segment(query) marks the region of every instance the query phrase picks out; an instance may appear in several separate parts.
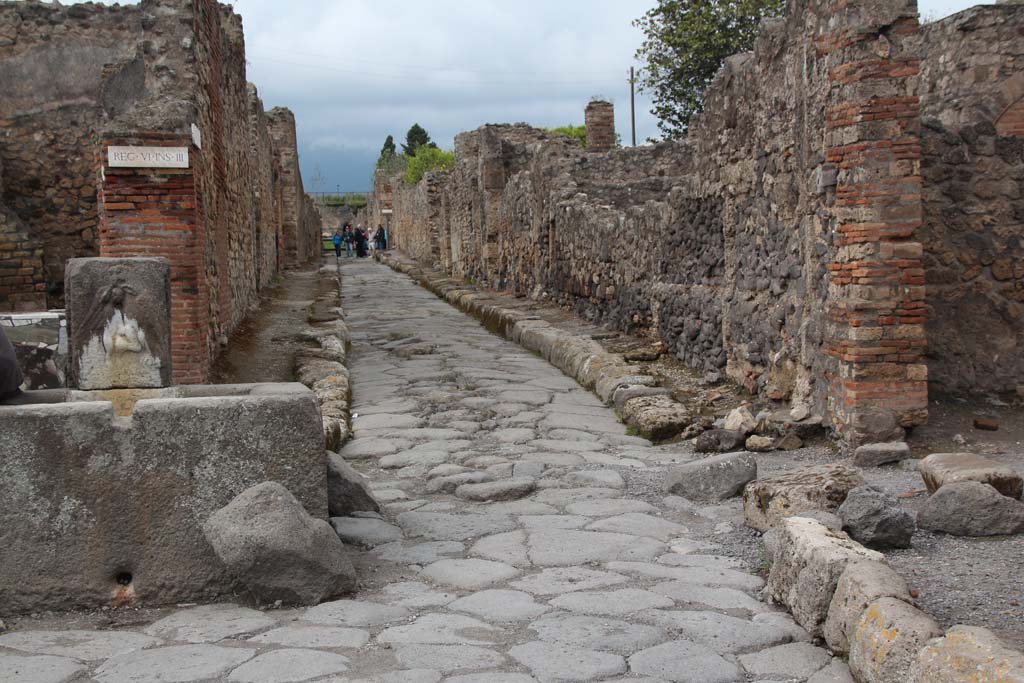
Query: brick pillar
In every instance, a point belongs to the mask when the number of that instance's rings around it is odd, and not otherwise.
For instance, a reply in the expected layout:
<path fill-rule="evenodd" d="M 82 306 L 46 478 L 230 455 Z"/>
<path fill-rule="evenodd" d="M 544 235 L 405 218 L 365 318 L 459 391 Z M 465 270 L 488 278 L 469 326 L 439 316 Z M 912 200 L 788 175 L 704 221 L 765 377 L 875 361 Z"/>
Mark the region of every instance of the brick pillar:
<path fill-rule="evenodd" d="M 837 171 L 835 199 L 831 212 L 834 241 L 827 304 L 828 328 L 824 350 L 831 358 L 829 403 L 835 426 L 849 444 L 903 437 L 903 429 L 927 421 L 927 368 L 925 364 L 925 294 L 922 246 L 916 239 L 922 220 L 920 161 L 920 117 L 917 87 L 919 56 L 915 45 L 918 29 L 915 0 L 892 0 L 874 3 L 839 3 L 830 6 L 829 32 L 818 37 L 817 49 L 826 60 L 830 83 L 826 114 L 826 159 Z"/>
<path fill-rule="evenodd" d="M 585 109 L 585 120 L 587 151 L 600 153 L 609 151 L 615 148 L 616 144 L 614 114 L 614 107 L 610 102 L 602 101 L 591 101 Z"/>
<path fill-rule="evenodd" d="M 202 383 L 208 380 L 211 359 L 209 346 L 210 304 L 207 277 L 205 222 L 199 192 L 199 150 L 192 145 L 190 137 L 157 133 L 139 133 L 129 137 L 105 138 L 97 152 L 100 170 L 98 199 L 100 255 L 106 257 L 166 257 L 170 264 L 171 300 L 171 353 L 174 385 Z M 189 147 L 189 168 L 111 168 L 107 161 L 107 147 L 111 146 Z"/>

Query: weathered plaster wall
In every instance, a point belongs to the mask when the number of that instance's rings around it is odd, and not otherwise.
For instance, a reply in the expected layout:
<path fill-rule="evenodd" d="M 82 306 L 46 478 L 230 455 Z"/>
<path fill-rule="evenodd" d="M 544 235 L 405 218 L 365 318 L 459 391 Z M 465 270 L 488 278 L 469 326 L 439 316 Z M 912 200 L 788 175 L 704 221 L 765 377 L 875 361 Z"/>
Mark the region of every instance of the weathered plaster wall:
<path fill-rule="evenodd" d="M 854 440 L 891 437 L 924 419 L 923 282 L 915 233 L 919 223 L 916 5 L 889 0 L 844 5 L 792 0 L 784 18 L 765 21 L 753 52 L 730 57 L 709 91 L 705 113 L 695 122 L 685 143 L 594 153 L 525 126 L 488 126 L 456 137 L 456 166 L 409 189 L 392 177 L 395 243 L 420 260 L 439 264 L 455 275 L 524 294 L 552 299 L 590 319 L 658 336 L 672 353 L 699 370 L 728 376 L 762 396 L 810 406 L 832 417 L 835 427 Z"/>
<path fill-rule="evenodd" d="M 1024 383 L 1024 124 L 1024 5 L 1002 4 L 973 8 L 922 27 L 921 113 L 923 121 L 924 237 L 928 303 L 932 310 L 928 325 L 930 382 L 934 388 L 944 392 L 1011 392 Z"/>
<path fill-rule="evenodd" d="M 298 160 L 295 119 L 294 114 L 287 109 L 278 107 L 267 112 L 270 130 L 278 157 L 283 185 L 282 226 L 285 264 L 291 266 L 305 263 L 319 256 L 321 228 L 318 215 L 303 188 Z"/>

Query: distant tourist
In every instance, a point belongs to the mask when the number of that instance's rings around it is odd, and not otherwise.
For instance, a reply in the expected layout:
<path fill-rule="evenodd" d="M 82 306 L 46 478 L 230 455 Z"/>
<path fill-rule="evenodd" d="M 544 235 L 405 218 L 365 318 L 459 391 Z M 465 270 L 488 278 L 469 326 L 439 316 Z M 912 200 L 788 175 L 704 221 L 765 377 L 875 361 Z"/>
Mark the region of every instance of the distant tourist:
<path fill-rule="evenodd" d="M 368 254 L 368 235 L 362 226 L 358 226 L 355 233 L 356 257 L 365 258 Z"/>
<path fill-rule="evenodd" d="M 386 251 L 389 247 L 389 230 L 386 228 L 384 228 L 383 236 L 384 242 L 384 248 Z"/>
<path fill-rule="evenodd" d="M 0 329 L 0 403 L 18 397 L 21 393 L 20 387 L 24 380 L 22 372 L 18 364 L 14 348 L 6 336 L 1 326 Z"/>
<path fill-rule="evenodd" d="M 340 258 L 343 241 L 343 237 L 340 229 L 335 231 L 335 232 L 332 238 L 332 242 L 335 250 L 336 258 Z"/>
<path fill-rule="evenodd" d="M 374 244 L 376 250 L 385 250 L 386 248 L 385 234 L 384 229 L 382 225 L 379 225 L 374 234 Z"/>
<path fill-rule="evenodd" d="M 346 255 L 349 259 L 353 256 L 354 244 L 355 239 L 351 224 L 347 223 L 343 227 L 343 241 L 345 245 Z"/>

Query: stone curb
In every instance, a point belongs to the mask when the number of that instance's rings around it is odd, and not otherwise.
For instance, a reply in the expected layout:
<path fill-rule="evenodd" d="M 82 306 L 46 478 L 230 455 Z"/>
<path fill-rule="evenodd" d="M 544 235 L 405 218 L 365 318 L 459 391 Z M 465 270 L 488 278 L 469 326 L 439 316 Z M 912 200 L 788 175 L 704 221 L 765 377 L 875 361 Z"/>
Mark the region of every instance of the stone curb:
<path fill-rule="evenodd" d="M 883 556 L 862 546 L 842 531 L 831 530 L 816 520 L 796 516 L 784 519 L 776 528 L 779 538 L 773 542 L 772 565 L 765 593 L 767 598 L 785 607 L 812 636 L 821 636 L 836 654 L 848 654 L 851 674 L 858 683 L 966 683 L 970 681 L 1024 683 L 1024 655 L 1005 646 L 996 635 L 984 628 L 955 625 L 944 632 L 932 617 L 912 604 L 913 599 L 902 578 L 891 569 Z"/>
<path fill-rule="evenodd" d="M 412 263 L 400 259 L 393 254 L 376 252 L 373 258 L 395 270 L 410 276 L 426 289 L 457 308 L 481 321 L 488 329 L 540 356 L 598 396 L 626 425 L 635 429 L 639 435 L 654 441 L 665 441 L 682 432 L 690 423 L 690 416 L 684 405 L 667 395 L 653 397 L 638 396 L 625 401 L 621 407 L 613 404 L 615 391 L 628 387 L 655 387 L 658 383 L 652 375 L 638 375 L 638 365 L 627 362 L 622 354 L 607 352 L 591 337 L 571 333 L 519 310 L 503 307 L 493 301 L 493 294 L 440 273 L 433 273 Z"/>
<path fill-rule="evenodd" d="M 340 307 L 341 283 L 340 274 L 337 270 L 331 275 L 337 282 L 336 294 L 328 298 L 333 299 L 336 305 L 329 308 L 330 314 L 324 314 L 325 304 L 330 303 L 321 298 L 313 306 L 317 313 L 311 313 L 308 330 L 301 335 L 308 346 L 296 355 L 296 374 L 299 380 L 314 392 L 320 406 L 326 450 L 337 452 L 351 437 L 351 426 L 350 406 L 351 394 L 349 374 L 347 366 L 347 354 L 351 345 L 351 337 Z"/>

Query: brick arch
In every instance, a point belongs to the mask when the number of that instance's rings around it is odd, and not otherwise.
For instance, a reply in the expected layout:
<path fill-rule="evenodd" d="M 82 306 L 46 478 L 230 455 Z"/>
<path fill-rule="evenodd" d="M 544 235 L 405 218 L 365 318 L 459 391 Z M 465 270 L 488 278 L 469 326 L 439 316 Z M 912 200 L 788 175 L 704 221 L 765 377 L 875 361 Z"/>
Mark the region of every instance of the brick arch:
<path fill-rule="evenodd" d="M 1002 83 L 997 93 L 994 94 L 991 100 L 991 111 L 996 112 L 995 123 L 998 134 L 1006 136 L 1019 136 L 1024 137 L 1024 72 L 1018 72 Z"/>
<path fill-rule="evenodd" d="M 1021 97 L 1006 109 L 996 122 L 995 126 L 999 135 L 1004 136 L 1009 136 L 1024 137 L 1024 97 Z"/>

